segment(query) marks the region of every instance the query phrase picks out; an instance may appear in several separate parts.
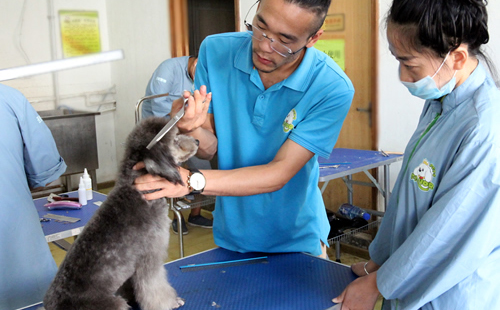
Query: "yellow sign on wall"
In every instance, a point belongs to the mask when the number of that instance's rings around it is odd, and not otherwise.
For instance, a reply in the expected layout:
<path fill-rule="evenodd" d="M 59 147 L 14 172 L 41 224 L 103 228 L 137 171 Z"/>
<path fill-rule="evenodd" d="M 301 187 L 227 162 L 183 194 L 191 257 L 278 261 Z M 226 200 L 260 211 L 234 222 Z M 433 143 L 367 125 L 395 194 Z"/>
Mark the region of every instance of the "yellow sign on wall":
<path fill-rule="evenodd" d="M 79 56 L 87 54 L 101 52 L 98 11 L 68 11 L 60 10 L 59 14 L 63 54 L 65 58 L 70 57 Z"/>
<path fill-rule="evenodd" d="M 345 72 L 345 39 L 331 39 L 329 40 L 318 40 L 314 46 L 314 47 L 323 52 L 333 59 L 339 66 Z"/>

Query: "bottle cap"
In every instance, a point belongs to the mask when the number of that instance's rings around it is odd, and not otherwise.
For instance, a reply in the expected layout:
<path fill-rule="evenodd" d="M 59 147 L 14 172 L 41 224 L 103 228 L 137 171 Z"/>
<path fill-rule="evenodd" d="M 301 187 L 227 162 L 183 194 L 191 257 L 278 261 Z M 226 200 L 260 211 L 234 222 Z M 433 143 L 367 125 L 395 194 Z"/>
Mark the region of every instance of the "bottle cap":
<path fill-rule="evenodd" d="M 370 220 L 371 216 L 370 214 L 365 212 L 363 215 L 363 219 L 368 220 L 366 221 Z"/>
<path fill-rule="evenodd" d="M 85 185 L 83 179 L 83 177 L 80 177 L 79 188 L 80 189 L 85 189 Z"/>

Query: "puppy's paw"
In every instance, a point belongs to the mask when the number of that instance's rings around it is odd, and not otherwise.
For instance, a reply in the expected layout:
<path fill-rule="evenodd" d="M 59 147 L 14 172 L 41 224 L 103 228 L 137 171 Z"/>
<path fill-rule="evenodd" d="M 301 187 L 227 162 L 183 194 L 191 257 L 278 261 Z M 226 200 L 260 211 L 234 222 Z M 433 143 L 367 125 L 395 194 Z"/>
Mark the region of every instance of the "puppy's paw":
<path fill-rule="evenodd" d="M 176 299 L 178 306 L 173 308 L 173 309 L 177 309 L 181 307 L 185 304 L 185 300 L 183 298 L 177 297 Z"/>

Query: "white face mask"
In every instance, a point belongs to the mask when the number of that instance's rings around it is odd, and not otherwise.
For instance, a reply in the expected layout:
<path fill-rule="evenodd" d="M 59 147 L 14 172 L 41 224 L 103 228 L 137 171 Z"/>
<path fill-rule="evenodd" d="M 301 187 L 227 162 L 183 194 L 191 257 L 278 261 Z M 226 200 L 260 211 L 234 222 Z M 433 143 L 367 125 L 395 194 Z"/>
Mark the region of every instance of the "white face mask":
<path fill-rule="evenodd" d="M 451 80 L 440 89 L 437 87 L 436 83 L 433 79 L 441 69 L 445 63 L 451 51 L 446 55 L 446 56 L 442 63 L 433 76 L 428 76 L 414 83 L 407 82 L 401 81 L 403 85 L 407 87 L 411 94 L 417 97 L 421 98 L 425 100 L 433 99 L 437 99 L 442 97 L 452 92 L 456 85 L 456 77 L 457 69 L 455 72 Z"/>

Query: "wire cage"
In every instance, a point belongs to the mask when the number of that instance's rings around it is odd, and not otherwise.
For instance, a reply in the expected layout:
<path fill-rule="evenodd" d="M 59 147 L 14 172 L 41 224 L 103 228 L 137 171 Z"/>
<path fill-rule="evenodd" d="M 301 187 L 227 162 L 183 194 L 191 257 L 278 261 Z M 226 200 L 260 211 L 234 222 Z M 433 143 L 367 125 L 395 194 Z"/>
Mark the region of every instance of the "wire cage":
<path fill-rule="evenodd" d="M 378 219 L 361 227 L 357 228 L 350 229 L 346 229 L 343 234 L 336 236 L 327 240 L 330 246 L 335 246 L 336 261 L 340 263 L 340 243 L 345 243 L 350 245 L 359 246 L 356 236 L 362 233 L 370 233 L 374 236 L 379 227 L 382 219 Z"/>

